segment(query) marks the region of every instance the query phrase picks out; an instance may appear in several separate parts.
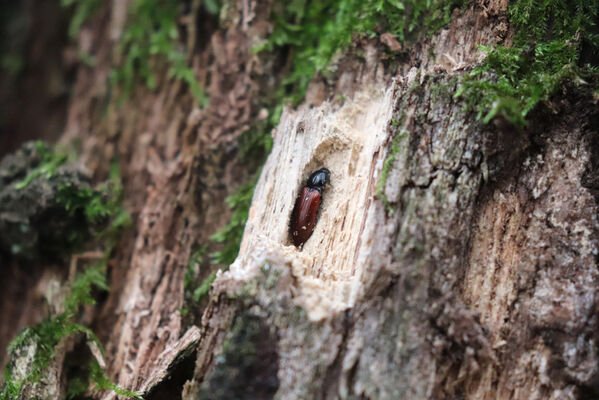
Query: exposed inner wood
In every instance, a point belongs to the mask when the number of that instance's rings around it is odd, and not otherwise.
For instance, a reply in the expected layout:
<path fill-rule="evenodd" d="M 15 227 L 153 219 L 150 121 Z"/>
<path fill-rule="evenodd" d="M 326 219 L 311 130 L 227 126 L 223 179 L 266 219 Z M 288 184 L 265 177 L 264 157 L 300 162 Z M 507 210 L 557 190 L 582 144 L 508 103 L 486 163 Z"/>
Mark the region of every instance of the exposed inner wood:
<path fill-rule="evenodd" d="M 268 263 L 268 254 L 277 253 L 291 266 L 300 283 L 304 305 L 313 317 L 351 306 L 360 294 L 363 268 L 368 265 L 371 245 L 375 232 L 366 228 L 374 225 L 372 219 L 373 198 L 385 153 L 383 147 L 388 137 L 387 126 L 390 120 L 392 108 L 391 97 L 393 89 L 385 91 L 373 88 L 344 103 L 341 107 L 326 103 L 317 108 L 285 111 L 274 137 L 273 149 L 264 167 L 254 195 L 238 259 L 231 267 L 231 275 L 253 268 L 250 259 Z M 311 173 L 324 166 L 331 171 L 330 185 L 324 190 L 319 219 L 312 235 L 301 249 L 294 247 L 289 238 L 289 221 L 296 197 Z"/>
<path fill-rule="evenodd" d="M 425 74 L 438 72 L 459 73 L 465 66 L 477 61 L 480 55 L 476 45 L 500 40 L 500 27 L 488 23 L 486 15 L 473 9 L 455 19 L 449 28 L 440 32 L 417 53 L 420 68 L 414 68 L 408 63 L 401 65 L 393 82 L 376 63 L 366 62 L 361 77 L 354 80 L 351 74 L 339 80 L 338 92 L 348 93 L 341 107 L 335 101 L 313 101 L 314 83 L 309 90 L 307 102 L 316 106 L 285 110 L 274 136 L 273 149 L 263 169 L 255 191 L 238 258 L 222 279 L 240 279 L 250 276 L 272 256 L 290 265 L 302 288 L 297 300 L 308 309 L 311 318 L 319 319 L 333 312 L 349 308 L 363 295 L 364 284 L 373 278 L 367 271 L 377 271 L 391 261 L 384 251 L 372 245 L 383 235 L 380 224 L 384 211 L 381 203 L 374 200 L 384 161 L 388 155 L 393 112 L 397 97 L 411 85 L 418 85 Z M 323 166 L 331 170 L 331 185 L 324 191 L 319 220 L 312 235 L 301 250 L 294 247 L 288 236 L 288 224 L 296 197 L 310 174 Z M 391 177 L 384 193 L 392 199 L 397 197 L 401 182 L 396 174 Z M 415 110 L 409 107 L 399 113 L 407 115 L 406 127 L 410 128 Z M 438 153 L 432 155 L 434 163 L 443 163 L 445 149 L 438 147 Z"/>

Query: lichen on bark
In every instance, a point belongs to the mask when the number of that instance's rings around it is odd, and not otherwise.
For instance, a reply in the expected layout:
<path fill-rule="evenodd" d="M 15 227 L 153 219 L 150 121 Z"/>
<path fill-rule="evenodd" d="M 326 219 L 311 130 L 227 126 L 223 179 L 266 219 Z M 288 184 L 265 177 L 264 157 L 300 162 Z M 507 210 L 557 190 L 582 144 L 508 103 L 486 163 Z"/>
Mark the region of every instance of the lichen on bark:
<path fill-rule="evenodd" d="M 110 180 L 94 189 L 91 185 L 91 180 L 76 163 L 68 162 L 68 157 L 40 142 L 25 143 L 15 154 L 6 155 L 0 163 L 0 249 L 6 251 L 3 258 L 14 261 L 10 265 L 21 265 L 33 276 L 37 275 L 36 268 L 27 264 L 44 264 L 48 262 L 62 264 L 64 271 L 70 257 L 69 281 L 61 284 L 52 278 L 46 291 L 47 313 L 43 320 L 23 330 L 8 346 L 8 361 L 5 367 L 0 396 L 3 400 L 26 398 L 55 399 L 64 397 L 67 392 L 72 394 L 72 387 L 66 383 L 63 368 L 66 355 L 75 344 L 82 341 L 88 345 L 95 357 L 102 359 L 99 340 L 90 328 L 81 323 L 80 309 L 95 304 L 94 291 L 107 291 L 106 267 L 119 234 L 128 222 L 128 215 L 122 208 L 121 186 L 115 171 Z M 110 389 L 125 395 L 136 396 L 136 394 L 121 389 L 108 379 L 96 360 L 90 364 L 91 371 L 84 391 L 92 381 L 98 389 Z M 78 259 L 91 259 L 77 275 Z M 84 244 L 96 250 L 82 255 L 72 254 L 84 249 Z"/>
<path fill-rule="evenodd" d="M 22 146 L 17 152 L 5 156 L 0 163 L 0 250 L 20 258 L 32 259 L 39 257 L 58 259 L 68 256 L 75 250 L 80 248 L 102 224 L 102 210 L 86 210 L 83 204 L 71 201 L 82 192 L 90 200 L 95 197 L 98 206 L 102 207 L 102 195 L 92 189 L 90 179 L 79 168 L 72 164 L 66 165 L 66 156 L 57 154 L 43 143 L 30 142 Z"/>

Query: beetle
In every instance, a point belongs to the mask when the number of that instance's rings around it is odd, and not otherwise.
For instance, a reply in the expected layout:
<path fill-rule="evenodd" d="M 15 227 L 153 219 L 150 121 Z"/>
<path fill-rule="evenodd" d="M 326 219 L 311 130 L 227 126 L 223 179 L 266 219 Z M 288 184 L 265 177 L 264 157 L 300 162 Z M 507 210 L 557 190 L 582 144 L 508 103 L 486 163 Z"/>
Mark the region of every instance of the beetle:
<path fill-rule="evenodd" d="M 293 244 L 297 247 L 301 248 L 311 235 L 315 227 L 322 198 L 322 193 L 326 186 L 330 180 L 330 171 L 326 168 L 321 168 L 311 174 L 298 196 L 293 209 L 289 226 L 289 231 Z"/>

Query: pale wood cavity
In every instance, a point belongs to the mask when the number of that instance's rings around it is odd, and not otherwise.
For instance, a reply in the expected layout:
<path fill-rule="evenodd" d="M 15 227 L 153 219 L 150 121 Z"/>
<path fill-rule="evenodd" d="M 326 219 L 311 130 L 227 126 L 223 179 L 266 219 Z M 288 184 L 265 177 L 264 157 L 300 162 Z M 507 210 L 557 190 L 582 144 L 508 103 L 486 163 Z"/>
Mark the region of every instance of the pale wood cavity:
<path fill-rule="evenodd" d="M 385 154 L 384 148 L 389 136 L 388 128 L 393 108 L 392 87 L 385 91 L 371 88 L 360 93 L 340 106 L 325 102 L 319 107 L 285 111 L 274 137 L 273 150 L 264 167 L 255 191 L 238 258 L 227 274 L 227 278 L 241 278 L 275 259 L 280 263 L 290 265 L 300 288 L 298 298 L 312 318 L 320 318 L 332 311 L 337 311 L 351 306 L 361 292 L 364 267 L 368 264 L 370 247 L 374 233 L 364 227 L 375 226 L 372 220 L 375 216 L 374 207 L 381 205 L 373 201 Z M 331 171 L 330 183 L 324 191 L 318 221 L 312 235 L 300 250 L 292 244 L 289 235 L 289 221 L 296 198 L 311 172 L 324 167 Z"/>

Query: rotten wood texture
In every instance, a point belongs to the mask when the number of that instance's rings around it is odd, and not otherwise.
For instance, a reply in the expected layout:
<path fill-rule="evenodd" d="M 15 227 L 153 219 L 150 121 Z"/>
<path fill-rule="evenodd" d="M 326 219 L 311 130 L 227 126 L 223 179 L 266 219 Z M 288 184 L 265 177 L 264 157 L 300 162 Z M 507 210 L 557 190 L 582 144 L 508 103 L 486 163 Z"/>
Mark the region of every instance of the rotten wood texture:
<path fill-rule="evenodd" d="M 122 33 L 127 2 L 107 2 L 95 17 L 82 28 L 80 45 L 96 59 L 95 68 L 79 67 L 62 143 L 68 145 L 75 143 L 80 149 L 80 164 L 85 166 L 97 182 L 106 179 L 111 161 L 119 159 L 125 194 L 124 207 L 132 214 L 134 225 L 121 239 L 109 268 L 110 293 L 100 306 L 93 311 L 92 328 L 106 345 L 108 375 L 123 388 L 151 392 L 155 377 L 164 374 L 164 350 L 178 347 L 186 330 L 179 311 L 183 306 L 183 280 L 193 246 L 207 245 L 208 252 L 219 249 L 210 240 L 211 236 L 228 222 L 230 212 L 224 199 L 250 178 L 258 166 L 237 160 L 239 136 L 250 128 L 262 109 L 259 99 L 273 87 L 272 60 L 261 60 L 252 51 L 252 45 L 267 33 L 270 2 L 233 4 L 221 21 L 202 10 L 200 1 L 192 2 L 193 13 L 183 17 L 191 62 L 210 99 L 210 105 L 203 108 L 192 98 L 184 83 L 168 78 L 168 66 L 157 60 L 151 60 L 157 72 L 157 90 L 151 91 L 139 85 L 124 106 L 118 105 L 118 98 L 108 83 L 111 68 L 118 64 L 116 48 Z M 23 292 L 22 311 L 39 305 L 39 294 L 32 289 L 38 277 L 7 293 Z M 6 343 L 16 335 L 18 326 L 3 323 Z M 208 276 L 216 268 L 208 260 L 201 264 L 200 276 Z M 42 316 L 30 312 L 27 324 L 37 323 Z M 104 398 L 115 398 L 114 394 L 107 391 Z M 17 264 L 6 267 L 20 268 Z"/>
<path fill-rule="evenodd" d="M 597 192 L 598 117 L 592 98 L 578 88 L 567 92 L 552 110 L 538 109 L 528 129 L 477 123 L 454 97 L 458 77 L 481 58 L 476 46 L 511 40 L 505 19 L 506 1 L 477 1 L 463 13 L 455 12 L 450 27 L 406 50 L 409 57 L 390 71 L 379 61 L 386 44 L 373 40 L 360 42 L 367 57 L 340 59 L 335 79 L 313 81 L 304 106 L 286 110 L 274 135 L 274 146 L 256 189 L 239 257 L 215 282 L 198 328 L 185 332 L 178 310 L 183 304 L 183 276 L 193 245 L 202 244 L 229 218 L 223 199 L 252 173 L 236 158 L 236 141 L 260 114 L 259 97 L 272 88 L 274 63 L 251 53 L 252 44 L 268 33 L 269 2 L 235 1 L 218 24 L 209 18 L 200 27 L 190 17 L 188 51 L 210 98 L 210 106 L 200 109 L 181 84 L 160 73 L 157 92 L 138 88 L 123 109 L 110 102 L 106 84 L 123 23 L 124 2 L 112 2 L 85 30 L 97 67 L 80 68 L 63 142 L 80 141 L 83 162 L 98 180 L 106 176 L 110 160 L 119 156 L 126 195 L 125 207 L 133 213 L 134 227 L 120 242 L 110 269 L 110 295 L 93 316 L 92 326 L 107 347 L 106 360 L 109 375 L 126 389 L 143 391 L 149 399 L 260 398 L 294 399 L 501 398 L 578 398 L 598 396 L 597 327 Z M 320 218 L 313 234 L 301 251 L 289 243 L 288 224 L 295 197 L 309 174 L 322 166 L 331 169 L 331 185 L 325 192 Z M 382 189 L 388 208 L 377 191 L 384 165 L 394 155 Z M 176 377 L 191 377 L 184 387 Z M 36 298 L 31 294 L 23 302 L 29 306 Z M 187 365 L 196 356 L 194 371 Z"/>
<path fill-rule="evenodd" d="M 132 390 L 150 390 L 154 377 L 164 375 L 163 352 L 165 348 L 176 347 L 185 331 L 179 311 L 183 306 L 183 281 L 192 247 L 211 243 L 208 238 L 228 221 L 229 211 L 224 200 L 254 172 L 236 158 L 238 137 L 248 130 L 260 111 L 258 98 L 273 85 L 264 79 L 271 72 L 251 50 L 254 42 L 265 33 L 264 25 L 270 10 L 267 1 L 261 8 L 252 2 L 249 8 L 234 3 L 221 23 L 200 9 L 201 1 L 192 3 L 194 13 L 187 16 L 188 47 L 193 65 L 197 66 L 197 74 L 210 99 L 210 105 L 202 108 L 192 99 L 183 83 L 167 79 L 166 66 L 156 66 L 165 73 L 159 74 L 158 90 L 152 92 L 139 87 L 130 101 L 119 109 L 114 101 L 108 105 L 108 118 L 100 118 L 102 105 L 108 96 L 106 82 L 111 67 L 116 60 L 112 59 L 123 21 L 119 6 L 110 7 L 90 34 L 93 39 L 91 47 L 99 63 L 93 70 L 81 70 L 75 88 L 76 101 L 71 105 L 64 142 L 79 139 L 82 145 L 82 162 L 99 177 L 103 176 L 111 159 L 119 156 L 125 191 L 125 208 L 132 211 L 135 219 L 134 233 L 124 239 L 114 267 L 111 271 L 110 294 L 94 326 L 106 344 L 110 376 L 122 387 Z M 204 261 L 200 275 L 208 276 L 214 266 Z M 105 399 L 115 398 L 114 393 L 106 393 Z M 196 26 L 201 11 L 202 23 Z"/>
<path fill-rule="evenodd" d="M 487 329 L 501 367 L 485 366 L 481 371 L 481 379 L 473 393 L 480 394 L 496 389 L 498 397 L 551 399 L 593 397 L 598 395 L 599 361 L 597 357 L 597 316 L 599 280 L 597 262 L 599 238 L 597 197 L 584 185 L 585 174 L 595 174 L 594 170 L 589 171 L 597 134 L 598 115 L 584 99 L 563 101 L 556 117 L 549 124 L 538 120 L 533 139 L 535 147 L 519 165 L 514 174 L 487 192 L 480 203 L 470 252 L 461 289 L 462 297 L 472 310 L 477 312 Z"/>
<path fill-rule="evenodd" d="M 377 182 L 381 167 L 375 160 L 361 172 L 359 158 L 343 154 L 347 146 L 330 147 L 326 160 L 331 171 L 343 171 L 344 180 L 330 193 L 315 233 L 301 251 L 290 244 L 285 227 L 295 196 L 289 187 L 301 185 L 302 177 L 276 172 L 279 167 L 291 172 L 300 168 L 288 168 L 290 153 L 309 171 L 321 160 L 318 151 L 306 151 L 308 161 L 291 150 L 298 141 L 307 149 L 312 137 L 326 137 L 345 108 L 359 103 L 367 116 L 369 108 L 359 96 L 333 112 L 327 103 L 319 109 L 285 113 L 275 137 L 275 144 L 256 191 L 240 257 L 214 284 L 214 293 L 238 299 L 238 308 L 266 321 L 277 333 L 279 388 L 274 398 L 456 398 L 578 398 L 597 393 L 597 294 L 598 207 L 596 197 L 581 183 L 589 171 L 599 115 L 592 107 L 592 96 L 566 95 L 558 114 L 546 122 L 546 111 L 540 111 L 534 126 L 526 130 L 480 126 L 462 112 L 451 95 L 456 89 L 445 77 L 427 77 L 415 87 L 413 81 L 398 81 L 384 96 L 375 94 L 370 100 L 380 115 L 405 121 L 394 133 L 390 123 L 371 124 L 370 136 L 374 142 L 388 134 L 395 135 L 398 148 L 384 191 L 394 211 L 391 215 L 374 195 L 375 185 L 367 181 Z M 226 343 L 233 337 L 216 322 L 220 320 L 218 295 L 205 322 L 206 335 L 220 334 Z M 353 275 L 344 269 L 348 264 L 338 260 L 349 256 L 360 260 Z M 211 361 L 212 376 L 221 376 L 228 366 L 219 360 Z M 209 373 L 204 385 L 214 389 L 215 383 L 234 386 L 238 381 L 215 381 Z M 438 84 L 447 84 L 445 95 L 432 96 Z M 197 368 L 206 370 L 206 358 L 198 360 Z M 219 351 L 213 339 L 203 345 Z"/>
<path fill-rule="evenodd" d="M 319 315 L 329 314 L 331 310 L 341 310 L 352 304 L 360 289 L 363 271 L 367 266 L 376 225 L 371 212 L 372 197 L 376 188 L 377 168 L 379 172 L 384 158 L 383 147 L 387 138 L 386 129 L 391 117 L 391 91 L 387 96 L 373 89 L 373 93 L 358 97 L 335 110 L 328 103 L 316 108 L 284 113 L 275 136 L 273 150 L 264 168 L 255 193 L 238 259 L 231 270 L 245 269 L 249 258 L 262 258 L 259 248 L 287 253 L 297 276 L 304 276 L 306 299 L 311 299 L 317 309 L 308 306 L 309 310 Z M 331 184 L 325 189 L 318 222 L 311 237 L 301 249 L 293 247 L 288 228 L 294 203 L 299 191 L 310 174 L 321 166 L 331 170 Z"/>
<path fill-rule="evenodd" d="M 154 399 L 162 397 L 166 398 L 172 397 L 173 392 L 180 391 L 183 383 L 192 377 L 191 370 L 196 358 L 196 350 L 200 337 L 200 332 L 198 328 L 194 326 L 185 332 L 181 339 L 164 349 L 158 358 L 160 365 L 155 368 L 152 375 L 146 378 L 143 385 L 139 390 L 145 399 Z"/>
<path fill-rule="evenodd" d="M 184 399 L 195 399 L 207 390 L 234 391 L 240 378 L 229 370 L 228 353 L 236 342 L 235 325 L 239 318 L 260 318 L 277 334 L 278 389 L 273 398 L 374 399 L 421 398 L 525 399 L 580 398 L 599 394 L 597 355 L 597 296 L 598 206 L 593 183 L 591 157 L 596 145 L 598 115 L 592 95 L 567 91 L 554 111 L 539 107 L 529 128 L 521 130 L 502 124 L 483 126 L 462 110 L 462 104 L 452 97 L 457 88 L 452 76 L 478 57 L 473 52 L 452 67 L 426 62 L 404 75 L 398 73 L 390 86 L 365 86 L 340 106 L 326 101 L 316 107 L 285 111 L 275 135 L 275 144 L 257 185 L 238 260 L 213 283 L 213 300 L 203 321 L 203 333 L 212 339 L 200 343 L 200 349 L 222 355 L 197 358 L 196 379 L 187 384 Z M 326 192 L 321 217 L 312 236 L 301 250 L 290 244 L 287 226 L 295 198 L 308 174 L 320 166 L 331 169 L 331 189 Z M 390 154 L 392 141 L 397 147 L 383 190 L 391 210 L 376 193 L 384 161 Z M 468 37 L 463 28 L 481 20 L 472 14 L 460 17 L 448 32 Z M 461 40 L 446 40 L 455 47 L 438 52 L 450 60 L 462 51 Z M 241 382 L 250 386 L 256 377 L 244 377 Z M 486 16 L 493 8 L 489 7 L 478 10 Z M 231 317 L 231 307 L 237 307 L 237 317 Z M 236 345 L 253 347 L 252 341 Z"/>

